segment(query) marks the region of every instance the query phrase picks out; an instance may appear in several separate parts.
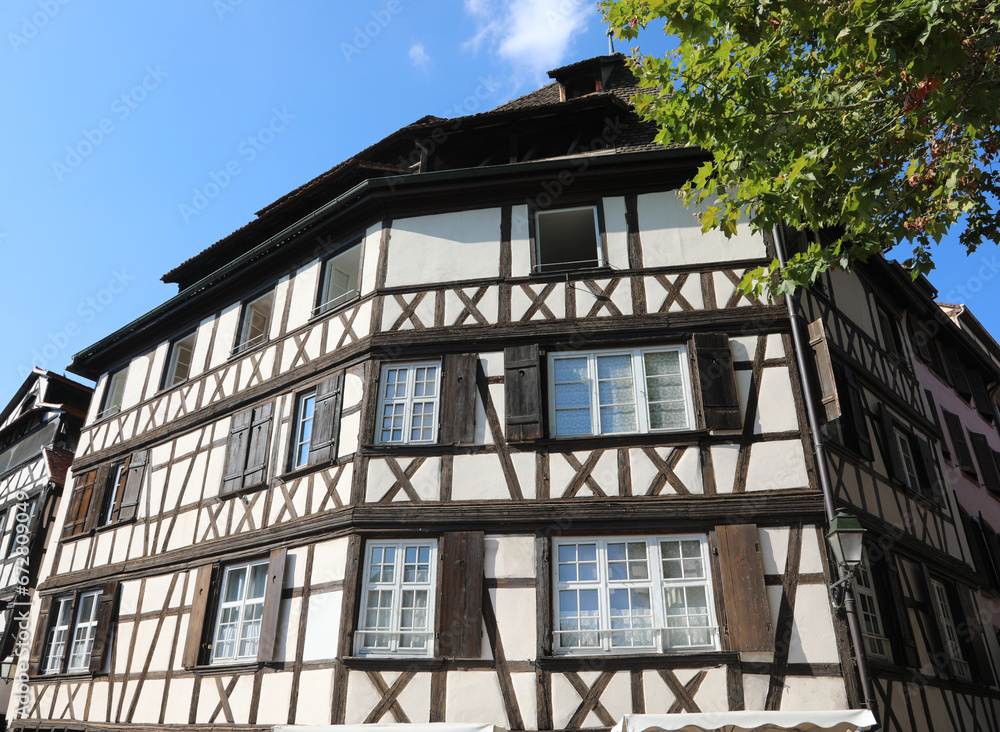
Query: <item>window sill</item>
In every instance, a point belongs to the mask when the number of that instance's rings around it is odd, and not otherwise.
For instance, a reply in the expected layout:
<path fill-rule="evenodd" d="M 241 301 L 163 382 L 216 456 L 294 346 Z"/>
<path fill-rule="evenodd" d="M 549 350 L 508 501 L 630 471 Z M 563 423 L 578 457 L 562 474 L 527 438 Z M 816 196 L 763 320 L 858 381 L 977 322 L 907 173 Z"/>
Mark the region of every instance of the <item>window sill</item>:
<path fill-rule="evenodd" d="M 589 279 L 594 276 L 613 276 L 618 271 L 606 264 L 599 264 L 601 265 L 570 267 L 565 269 L 544 271 L 538 271 L 533 269 L 528 277 L 510 278 L 512 282 L 518 281 L 531 282 L 565 281 L 569 279 Z"/>
<path fill-rule="evenodd" d="M 313 312 L 307 320 L 308 323 L 313 323 L 343 311 L 349 307 L 358 303 L 362 298 L 359 293 L 353 297 L 327 309 L 321 312 Z"/>
<path fill-rule="evenodd" d="M 87 426 L 92 426 L 108 420 L 121 414 L 124 411 L 120 406 L 112 411 L 108 411 L 100 413 L 95 417 L 94 422 Z"/>
<path fill-rule="evenodd" d="M 342 657 L 341 660 L 346 667 L 362 670 L 366 669 L 393 670 L 405 670 L 411 668 L 425 669 L 429 670 L 439 668 L 445 665 L 448 660 L 440 657 L 405 656 L 389 654 L 374 654 L 365 656 L 352 656 Z"/>
<path fill-rule="evenodd" d="M 225 501 L 257 492 L 269 488 L 267 481 L 247 487 L 243 487 L 238 490 L 225 493 L 221 493 L 216 497 L 220 501 Z"/>
<path fill-rule="evenodd" d="M 249 673 L 255 673 L 267 665 L 265 662 L 253 661 L 251 662 L 241 661 L 229 663 L 217 663 L 201 665 L 187 668 L 197 675 L 204 676 L 214 676 Z"/>
<path fill-rule="evenodd" d="M 687 429 L 674 431 L 661 431 L 645 433 L 625 433 L 609 435 L 573 435 L 545 437 L 525 442 L 541 447 L 557 448 L 564 445 L 572 444 L 574 448 L 585 449 L 588 444 L 592 443 L 606 446 L 619 444 L 624 445 L 631 445 L 647 443 L 654 445 L 663 445 L 675 443 L 695 444 L 701 439 L 708 435 L 710 431 L 703 429 Z M 738 431 L 733 431 L 734 437 L 742 433 Z"/>
<path fill-rule="evenodd" d="M 621 670 L 639 668 L 657 668 L 690 667 L 701 665 L 719 665 L 739 662 L 739 653 L 734 651 L 698 651 L 692 652 L 648 653 L 644 654 L 626 653 L 569 654 L 538 657 L 534 662 L 539 669 L 554 671 L 575 670 L 582 668 L 601 668 L 607 670 Z"/>
<path fill-rule="evenodd" d="M 274 480 L 285 482 L 290 480 L 297 479 L 336 465 L 338 461 L 330 459 L 322 462 L 296 468 L 290 470 L 282 474 L 275 476 Z"/>
<path fill-rule="evenodd" d="M 265 348 L 272 343 L 268 337 L 260 343 L 238 350 L 233 350 L 228 357 L 227 361 L 232 362 L 249 354 L 252 354 Z"/>
<path fill-rule="evenodd" d="M 91 679 L 101 676 L 106 676 L 108 672 L 93 672 L 89 671 L 74 671 L 55 674 L 40 674 L 29 677 L 29 682 L 50 682 L 54 681 L 59 682 L 63 681 Z"/>
<path fill-rule="evenodd" d="M 182 387 L 190 383 L 192 379 L 190 377 L 171 385 L 162 387 L 153 394 L 151 398 L 157 398 L 161 397 L 177 388 Z"/>

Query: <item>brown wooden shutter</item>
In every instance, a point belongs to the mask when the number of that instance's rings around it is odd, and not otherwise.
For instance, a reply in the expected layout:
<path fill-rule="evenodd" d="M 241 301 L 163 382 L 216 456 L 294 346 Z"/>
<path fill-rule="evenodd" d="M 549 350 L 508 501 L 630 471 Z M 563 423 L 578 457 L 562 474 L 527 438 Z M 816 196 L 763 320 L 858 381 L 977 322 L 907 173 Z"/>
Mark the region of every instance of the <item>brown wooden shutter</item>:
<path fill-rule="evenodd" d="M 808 333 L 814 356 L 814 361 L 821 397 L 821 402 L 824 406 L 827 422 L 837 419 L 843 414 L 838 393 L 837 382 L 834 371 L 828 343 L 822 319 L 818 319 L 808 325 Z"/>
<path fill-rule="evenodd" d="M 891 414 L 883 402 L 880 406 L 880 415 L 882 426 L 884 447 L 883 456 L 889 476 L 905 482 L 905 471 L 900 451 L 897 442 Z"/>
<path fill-rule="evenodd" d="M 931 635 L 935 642 L 934 650 L 943 651 L 947 656 L 947 634 L 943 622 L 943 609 L 934 590 L 929 569 L 925 563 L 921 563 L 920 568 L 922 572 L 923 587 L 928 598 L 927 610 L 932 616 L 930 620 Z M 950 662 L 945 670 L 948 676 L 953 676 Z M 952 613 L 953 619 L 956 614 Z"/>
<path fill-rule="evenodd" d="M 946 410 L 942 410 L 948 431 L 951 438 L 955 453 L 953 462 L 965 472 L 975 476 L 976 472 L 969 447 L 965 437 L 965 430 L 959 417 Z"/>
<path fill-rule="evenodd" d="M 481 654 L 484 547 L 484 532 L 453 532 L 443 534 L 439 549 L 439 563 L 440 569 L 438 615 L 438 655 L 447 658 L 479 659 Z"/>
<path fill-rule="evenodd" d="M 972 368 L 967 371 L 975 407 L 987 422 L 992 422 L 994 418 L 993 409 L 993 401 L 989 394 L 983 379 L 982 374 L 978 369 Z"/>
<path fill-rule="evenodd" d="M 137 511 L 146 466 L 149 454 L 149 450 L 143 450 L 132 453 L 128 467 L 124 490 L 121 496 L 121 501 L 117 518 L 121 521 L 129 521 L 135 518 Z"/>
<path fill-rule="evenodd" d="M 986 437 L 982 434 L 970 432 L 969 436 L 979 467 L 979 472 L 987 489 L 994 493 L 1000 493 L 1000 475 L 993 457 L 993 452 L 989 446 Z"/>
<path fill-rule="evenodd" d="M 882 589 L 879 606 L 883 613 L 883 621 L 889 631 L 889 636 L 893 646 L 893 653 L 896 663 L 910 667 L 919 667 L 920 663 L 916 642 L 910 621 L 908 608 L 903 592 L 901 581 L 895 559 L 892 555 L 887 555 L 880 561 L 871 564 L 876 580 L 876 590 Z"/>
<path fill-rule="evenodd" d="M 264 483 L 266 478 L 266 468 L 273 410 L 274 406 L 272 401 L 253 409 L 253 417 L 251 425 L 247 461 L 243 482 L 244 489 Z"/>
<path fill-rule="evenodd" d="M 29 675 L 40 675 L 42 661 L 47 644 L 51 610 L 54 599 L 54 596 L 42 596 L 39 615 L 33 639 L 29 657 Z"/>
<path fill-rule="evenodd" d="M 476 374 L 478 362 L 478 356 L 474 354 L 453 354 L 444 357 L 443 366 L 441 395 L 442 401 L 439 443 L 444 444 L 471 443 L 475 441 L 476 396 Z"/>
<path fill-rule="evenodd" d="M 973 662 L 974 670 L 973 676 L 977 682 L 987 686 L 993 686 L 994 676 L 988 650 L 985 641 L 985 630 L 981 622 L 977 604 L 973 595 L 968 587 L 959 587 L 956 592 L 962 612 L 964 623 L 958 623 L 960 637 L 970 653 L 966 658 L 970 655 Z"/>
<path fill-rule="evenodd" d="M 268 663 L 273 661 L 278 618 L 281 604 L 281 598 L 284 572 L 286 560 L 286 549 L 279 549 L 271 552 L 269 560 L 267 585 L 261 622 L 258 647 L 257 662 Z"/>
<path fill-rule="evenodd" d="M 243 486 L 243 479 L 247 463 L 247 455 L 252 417 L 252 410 L 246 410 L 232 416 L 223 483 L 221 493 L 225 494 L 240 490 Z"/>
<path fill-rule="evenodd" d="M 726 622 L 732 651 L 768 652 L 775 651 L 775 641 L 769 605 L 767 598 L 757 526 L 752 524 L 716 526 L 716 530 Z"/>
<path fill-rule="evenodd" d="M 308 459 L 308 465 L 323 463 L 336 459 L 338 453 L 336 448 L 341 409 L 344 374 L 341 372 L 327 379 L 317 387 L 315 398 L 315 406 Z"/>
<path fill-rule="evenodd" d="M 948 346 L 943 346 L 942 348 L 945 358 L 945 362 L 950 383 L 959 394 L 968 400 L 972 395 L 972 388 L 967 373 L 957 352 L 952 348 Z"/>
<path fill-rule="evenodd" d="M 538 439 L 543 437 L 542 424 L 542 396 L 540 358 L 538 345 L 505 348 L 506 438 L 513 442 Z"/>
<path fill-rule="evenodd" d="M 185 667 L 194 667 L 205 661 L 214 624 L 207 622 L 210 611 L 214 604 L 214 596 L 218 589 L 221 566 L 217 563 L 199 567 L 194 588 L 194 596 L 189 617 L 186 640 L 181 663 Z"/>
<path fill-rule="evenodd" d="M 83 533 L 86 522 L 86 518 L 92 501 L 97 472 L 96 468 L 76 478 L 76 484 L 70 502 L 63 533 L 64 539 Z"/>
<path fill-rule="evenodd" d="M 736 384 L 728 335 L 713 334 L 693 334 L 689 347 L 693 383 L 700 386 L 700 398 L 702 410 L 703 427 L 707 429 L 740 429 L 742 425 Z"/>
<path fill-rule="evenodd" d="M 945 489 L 938 468 L 938 464 L 932 444 L 923 438 L 918 436 L 916 440 L 920 456 L 924 485 L 929 497 L 939 504 L 945 504 Z"/>
<path fill-rule="evenodd" d="M 85 520 L 84 531 L 90 531 L 99 525 L 102 510 L 104 507 L 104 501 L 107 489 L 109 470 L 112 466 L 110 465 L 103 465 L 98 468 L 91 499 L 87 512 Z"/>
<path fill-rule="evenodd" d="M 921 325 L 914 325 L 912 317 L 907 319 L 907 324 L 916 355 L 920 360 L 927 364 L 931 364 L 932 360 L 930 344 L 930 337 Z"/>
<path fill-rule="evenodd" d="M 102 594 L 99 599 L 99 607 L 94 639 L 89 666 L 90 673 L 101 673 L 105 665 L 105 656 L 112 651 L 112 631 L 115 626 L 120 582 L 112 581 L 105 584 Z"/>
<path fill-rule="evenodd" d="M 844 401 L 840 402 L 842 409 L 848 405 L 849 419 L 842 430 L 849 435 L 850 444 L 865 460 L 871 460 L 874 455 L 864 409 L 864 401 L 853 370 L 845 369 L 843 373 L 847 394 L 846 406 Z"/>

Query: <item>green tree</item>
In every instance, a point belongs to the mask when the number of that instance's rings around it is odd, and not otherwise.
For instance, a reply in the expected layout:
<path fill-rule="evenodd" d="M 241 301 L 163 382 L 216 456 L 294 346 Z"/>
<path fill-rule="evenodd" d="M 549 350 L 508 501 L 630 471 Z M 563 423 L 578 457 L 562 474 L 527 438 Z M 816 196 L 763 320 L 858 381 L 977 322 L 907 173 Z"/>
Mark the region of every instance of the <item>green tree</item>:
<path fill-rule="evenodd" d="M 660 142 L 698 145 L 712 155 L 682 191 L 687 203 L 708 203 L 701 220 L 704 229 L 718 228 L 732 235 L 738 220 L 749 221 L 755 231 L 769 231 L 780 222 L 811 233 L 828 229 L 843 235 L 815 243 L 781 269 L 776 261 L 747 275 L 745 289 L 777 295 L 811 282 L 830 266 L 846 269 L 900 243 L 913 252 L 906 262 L 915 275 L 932 270 L 931 248 L 950 228 L 961 229 L 959 241 L 970 254 L 985 240 L 1000 244 L 997 166 L 1000 137 L 1000 2 L 983 0 L 795 0 L 788 2 L 709 0 L 601 0 L 605 17 L 619 38 L 631 39 L 649 23 L 663 21 L 664 32 L 679 39 L 679 47 L 662 58 L 636 54 L 631 63 L 647 93 L 638 98 L 637 110 L 658 124 Z"/>

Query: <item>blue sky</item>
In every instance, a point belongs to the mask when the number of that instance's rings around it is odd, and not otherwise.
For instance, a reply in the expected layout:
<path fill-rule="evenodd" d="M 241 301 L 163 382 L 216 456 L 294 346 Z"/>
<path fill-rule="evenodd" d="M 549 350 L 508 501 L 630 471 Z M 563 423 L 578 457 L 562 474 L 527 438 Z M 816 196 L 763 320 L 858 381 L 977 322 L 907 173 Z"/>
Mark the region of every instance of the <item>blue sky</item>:
<path fill-rule="evenodd" d="M 81 0 L 5 0 L 0 11 L 0 93 L 4 102 L 0 139 L 0 330 L 0 405 L 5 404 L 33 364 L 61 372 L 74 354 L 174 295 L 177 286 L 160 283 L 160 275 L 251 220 L 255 211 L 398 128 L 430 113 L 442 117 L 481 112 L 548 82 L 545 70 L 607 52 L 607 39 L 595 4 L 581 0 L 358 0 L 349 3 L 324 0 L 173 0 L 169 3 L 123 2 L 86 3 Z M 968 259 L 954 254 L 933 279 L 945 300 L 967 301 L 986 326 L 1000 332 L 997 288 L 1000 260 L 993 247 Z M 649 31 L 638 39 L 643 52 L 662 52 L 667 42 L 659 32 Z"/>

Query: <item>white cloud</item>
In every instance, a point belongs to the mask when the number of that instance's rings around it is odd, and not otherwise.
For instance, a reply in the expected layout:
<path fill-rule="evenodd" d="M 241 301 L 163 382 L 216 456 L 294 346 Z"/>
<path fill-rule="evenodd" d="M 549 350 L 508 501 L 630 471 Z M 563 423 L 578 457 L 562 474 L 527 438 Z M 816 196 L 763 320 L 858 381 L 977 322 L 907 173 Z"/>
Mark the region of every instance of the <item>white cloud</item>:
<path fill-rule="evenodd" d="M 581 0 L 465 0 L 465 11 L 476 21 L 476 32 L 463 46 L 477 53 L 485 43 L 501 58 L 511 63 L 515 68 L 540 80 L 544 77 L 544 72 L 568 62 L 567 56 L 576 35 L 585 30 L 589 16 L 596 12 L 593 2 Z"/>
<path fill-rule="evenodd" d="M 431 57 L 427 53 L 423 44 L 419 42 L 414 42 L 409 51 L 409 57 L 412 65 L 419 70 L 424 72 L 428 71 L 432 63 Z"/>

